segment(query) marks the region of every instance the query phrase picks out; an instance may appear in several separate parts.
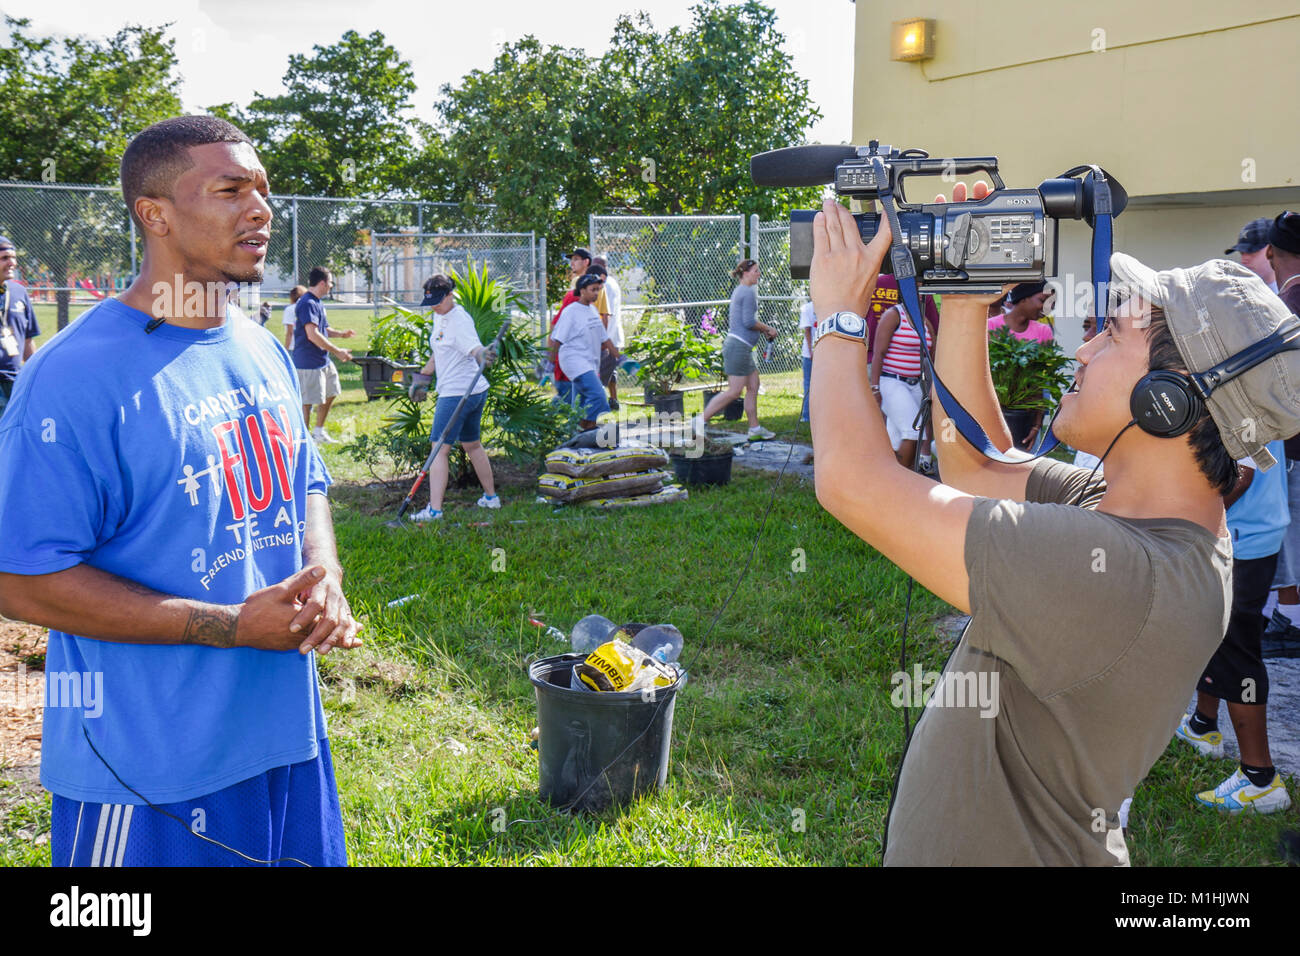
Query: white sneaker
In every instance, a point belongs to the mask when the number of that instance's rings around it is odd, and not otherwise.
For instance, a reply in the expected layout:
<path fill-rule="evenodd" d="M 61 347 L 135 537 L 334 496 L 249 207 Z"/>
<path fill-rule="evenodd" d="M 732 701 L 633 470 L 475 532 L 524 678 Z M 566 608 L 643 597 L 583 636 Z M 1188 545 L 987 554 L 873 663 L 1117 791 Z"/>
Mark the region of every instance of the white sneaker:
<path fill-rule="evenodd" d="M 317 428 L 312 431 L 312 437 L 318 444 L 329 444 L 338 443 L 330 435 L 321 428 Z"/>
<path fill-rule="evenodd" d="M 501 501 L 498 495 L 489 496 L 485 494 L 477 500 L 477 506 L 481 508 L 496 509 L 501 508 Z"/>
<path fill-rule="evenodd" d="M 1203 735 L 1196 734 L 1190 726 L 1190 716 L 1185 714 L 1175 732 L 1175 737 L 1187 743 L 1202 755 L 1214 758 L 1224 758 L 1224 749 L 1222 733 L 1218 731 L 1210 731 Z"/>
<path fill-rule="evenodd" d="M 747 437 L 751 440 L 759 439 L 764 440 L 769 440 L 776 437 L 774 433 L 760 425 L 749 429 Z"/>
<path fill-rule="evenodd" d="M 1289 809 L 1292 802 L 1280 775 L 1276 774 L 1268 787 L 1255 787 L 1238 766 L 1235 773 L 1213 789 L 1196 794 L 1196 799 L 1199 804 L 1234 814 L 1246 809 L 1262 815 Z"/>
<path fill-rule="evenodd" d="M 424 509 L 410 516 L 410 520 L 421 523 L 438 520 L 442 519 L 443 514 L 442 510 L 435 510 L 427 506 Z"/>

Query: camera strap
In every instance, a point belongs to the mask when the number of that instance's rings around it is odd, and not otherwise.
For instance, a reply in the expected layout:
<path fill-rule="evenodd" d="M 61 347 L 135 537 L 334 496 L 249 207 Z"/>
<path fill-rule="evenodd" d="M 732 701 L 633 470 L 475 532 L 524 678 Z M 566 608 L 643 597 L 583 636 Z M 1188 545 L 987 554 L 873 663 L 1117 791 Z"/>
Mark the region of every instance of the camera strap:
<path fill-rule="evenodd" d="M 995 447 L 982 427 L 964 408 L 943 383 L 935 371 L 930 350 L 925 344 L 924 317 L 917 288 L 915 262 L 903 242 L 891 181 L 881 159 L 877 157 L 871 160 L 879 187 L 879 199 L 891 229 L 891 263 L 908 319 L 920 337 L 922 405 L 920 418 L 929 419 L 931 387 L 938 396 L 942 407 L 964 439 L 989 459 L 1001 462 L 1016 464 L 1044 456 L 1060 443 L 1052 429 L 1055 414 L 1043 433 L 1031 458 L 1012 457 Z M 1103 327 L 1113 239 L 1111 192 L 1103 173 L 1095 166 L 1077 167 L 1064 175 L 1070 177 L 1082 171 L 1093 177 L 1094 195 L 1093 237 L 1091 258 L 1095 311 L 1098 315 L 1098 334 Z"/>

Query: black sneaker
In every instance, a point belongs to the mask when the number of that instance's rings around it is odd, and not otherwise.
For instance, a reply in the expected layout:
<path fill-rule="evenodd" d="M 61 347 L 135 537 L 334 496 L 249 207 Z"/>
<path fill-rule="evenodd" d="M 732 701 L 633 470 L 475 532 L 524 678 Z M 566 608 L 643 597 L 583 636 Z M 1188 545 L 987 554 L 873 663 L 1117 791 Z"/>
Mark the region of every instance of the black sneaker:
<path fill-rule="evenodd" d="M 1300 628 L 1293 624 L 1290 619 L 1275 609 L 1264 632 L 1264 636 L 1271 639 L 1278 639 L 1296 641 L 1300 641 Z"/>
<path fill-rule="evenodd" d="M 1293 624 L 1283 615 L 1275 610 L 1261 640 L 1261 657 L 1272 659 L 1283 658 L 1300 658 L 1300 628 Z"/>

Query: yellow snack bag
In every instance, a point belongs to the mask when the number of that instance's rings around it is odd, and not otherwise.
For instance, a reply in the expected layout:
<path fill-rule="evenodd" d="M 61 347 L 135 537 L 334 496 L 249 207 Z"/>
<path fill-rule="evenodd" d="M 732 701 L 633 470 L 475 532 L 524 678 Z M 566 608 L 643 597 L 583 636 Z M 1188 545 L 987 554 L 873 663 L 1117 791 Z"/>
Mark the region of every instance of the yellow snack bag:
<path fill-rule="evenodd" d="M 646 685 L 647 681 L 639 679 L 647 667 L 654 673 L 653 686 L 665 687 L 674 683 L 675 678 L 667 667 L 654 660 L 642 651 L 620 640 L 611 640 L 597 648 L 575 669 L 579 680 L 589 688 L 596 691 L 623 691 Z"/>

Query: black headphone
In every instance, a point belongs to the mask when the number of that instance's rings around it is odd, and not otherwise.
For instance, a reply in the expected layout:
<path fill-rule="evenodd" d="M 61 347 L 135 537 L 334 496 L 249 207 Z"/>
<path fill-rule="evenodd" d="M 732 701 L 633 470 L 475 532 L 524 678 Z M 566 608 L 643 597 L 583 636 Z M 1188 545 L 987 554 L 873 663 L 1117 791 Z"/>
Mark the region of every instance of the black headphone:
<path fill-rule="evenodd" d="M 1204 413 L 1206 400 L 1215 389 L 1281 352 L 1300 349 L 1300 318 L 1291 316 L 1273 333 L 1204 372 L 1188 374 L 1168 369 L 1150 371 L 1137 382 L 1130 396 L 1130 410 L 1134 420 L 1143 431 L 1153 436 L 1171 438 L 1180 436 L 1191 430 Z"/>

